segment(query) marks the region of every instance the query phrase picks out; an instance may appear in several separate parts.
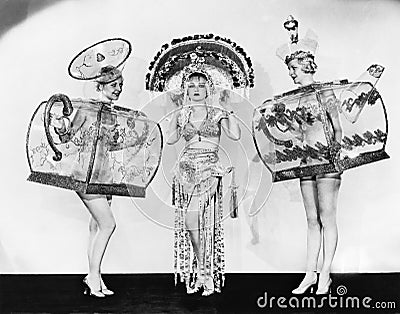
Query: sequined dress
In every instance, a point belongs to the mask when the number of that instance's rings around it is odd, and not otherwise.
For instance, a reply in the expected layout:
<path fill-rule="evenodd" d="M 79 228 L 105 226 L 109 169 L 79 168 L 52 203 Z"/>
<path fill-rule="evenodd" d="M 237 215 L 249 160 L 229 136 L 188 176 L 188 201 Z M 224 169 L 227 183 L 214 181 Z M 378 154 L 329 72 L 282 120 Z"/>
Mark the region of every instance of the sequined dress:
<path fill-rule="evenodd" d="M 173 204 L 175 208 L 174 257 L 175 283 L 180 279 L 188 289 L 194 285 L 197 274 L 204 276 L 209 276 L 213 278 L 215 291 L 220 292 L 224 282 L 225 265 L 224 248 L 223 209 L 223 200 L 222 177 L 233 170 L 231 166 L 227 168 L 221 165 L 218 155 L 218 148 L 193 148 L 189 146 L 184 149 L 175 166 L 172 191 L 173 195 Z M 221 133 L 219 121 L 223 115 L 222 111 L 214 109 L 209 110 L 207 116 L 198 129 L 190 122 L 190 113 L 183 109 L 178 122 L 178 131 L 187 142 L 197 135 L 204 137 L 219 137 Z M 200 256 L 204 257 L 203 261 L 199 263 L 195 256 L 189 233 L 185 224 L 185 217 L 190 202 L 195 196 L 199 201 L 198 210 L 199 218 Z"/>

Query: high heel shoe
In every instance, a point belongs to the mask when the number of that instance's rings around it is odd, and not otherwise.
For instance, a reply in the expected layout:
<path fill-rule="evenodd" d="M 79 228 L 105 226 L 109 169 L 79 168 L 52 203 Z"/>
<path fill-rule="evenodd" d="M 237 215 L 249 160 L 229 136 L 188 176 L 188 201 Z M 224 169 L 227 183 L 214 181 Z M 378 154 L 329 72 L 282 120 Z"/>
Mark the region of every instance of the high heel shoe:
<path fill-rule="evenodd" d="M 292 290 L 292 294 L 302 294 L 306 293 L 307 290 L 310 289 L 310 292 L 313 293 L 313 289 L 315 286 L 317 282 L 317 275 L 318 274 L 314 273 L 314 277 L 312 280 L 305 282 L 304 283 L 304 279 L 296 289 Z"/>
<path fill-rule="evenodd" d="M 204 282 L 203 286 L 203 290 L 202 296 L 208 296 L 212 295 L 215 291 L 213 278 L 210 275 L 209 278 L 208 276 Z"/>
<path fill-rule="evenodd" d="M 318 284 L 318 288 L 316 292 L 316 295 L 319 295 L 330 294 L 331 289 L 330 288 L 332 281 L 330 277 L 323 287 L 319 287 L 321 286 Z"/>
<path fill-rule="evenodd" d="M 108 289 L 104 283 L 102 277 L 100 280 L 101 291 L 104 295 L 109 296 L 114 295 L 114 292 L 112 290 Z"/>
<path fill-rule="evenodd" d="M 89 285 L 89 281 L 87 277 L 86 276 L 83 280 L 84 286 L 85 284 L 84 295 L 93 296 L 99 298 L 104 298 L 105 296 L 105 295 L 101 290 L 101 286 L 99 290 L 94 290 L 94 288 Z"/>

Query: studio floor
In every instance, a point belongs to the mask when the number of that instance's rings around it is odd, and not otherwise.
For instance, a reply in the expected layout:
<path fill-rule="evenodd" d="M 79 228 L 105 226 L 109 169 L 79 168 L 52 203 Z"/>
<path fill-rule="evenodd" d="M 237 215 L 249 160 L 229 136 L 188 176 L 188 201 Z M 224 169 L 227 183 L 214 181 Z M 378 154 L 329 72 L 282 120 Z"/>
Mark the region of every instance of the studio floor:
<path fill-rule="evenodd" d="M 186 295 L 183 285 L 174 286 L 173 274 L 109 274 L 103 276 L 109 287 L 115 291 L 115 295 L 101 299 L 83 295 L 82 275 L 0 275 L 0 313 L 7 313 L 313 313 L 317 312 L 332 313 L 400 313 L 400 273 L 364 274 L 332 274 L 333 282 L 330 295 L 319 296 L 309 293 L 298 297 L 289 292 L 302 280 L 302 274 L 235 274 L 226 274 L 225 286 L 222 293 L 202 298 L 201 293 L 193 295 Z"/>

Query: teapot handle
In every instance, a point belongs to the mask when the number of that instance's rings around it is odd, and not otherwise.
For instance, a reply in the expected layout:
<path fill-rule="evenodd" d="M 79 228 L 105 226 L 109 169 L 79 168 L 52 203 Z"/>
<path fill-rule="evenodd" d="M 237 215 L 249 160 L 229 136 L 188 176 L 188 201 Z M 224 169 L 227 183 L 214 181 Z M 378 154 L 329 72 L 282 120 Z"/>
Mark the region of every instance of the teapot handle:
<path fill-rule="evenodd" d="M 53 161 L 60 161 L 62 158 L 62 154 L 57 148 L 50 133 L 49 126 L 50 128 L 50 112 L 55 102 L 63 102 L 63 116 L 66 117 L 71 115 L 73 111 L 73 107 L 71 102 L 67 95 L 61 94 L 55 94 L 49 98 L 46 104 L 44 118 L 44 126 L 47 139 L 51 148 L 54 152 Z"/>

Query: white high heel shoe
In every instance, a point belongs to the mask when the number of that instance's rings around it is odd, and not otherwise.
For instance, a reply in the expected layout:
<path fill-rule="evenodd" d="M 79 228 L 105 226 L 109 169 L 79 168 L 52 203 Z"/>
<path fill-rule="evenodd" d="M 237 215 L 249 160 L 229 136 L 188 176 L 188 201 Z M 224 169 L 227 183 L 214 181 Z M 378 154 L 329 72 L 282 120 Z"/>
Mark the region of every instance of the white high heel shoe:
<path fill-rule="evenodd" d="M 330 294 L 331 289 L 330 288 L 330 287 L 332 283 L 332 281 L 330 277 L 327 282 L 326 282 L 324 286 L 320 287 L 320 283 L 318 284 L 318 288 L 316 292 L 316 295 L 319 295 Z"/>
<path fill-rule="evenodd" d="M 101 291 L 104 295 L 109 296 L 114 295 L 114 292 L 112 290 L 108 289 L 104 283 L 102 278 L 100 279 Z"/>
<path fill-rule="evenodd" d="M 313 289 L 317 282 L 317 278 L 318 280 L 317 273 L 313 272 L 314 275 L 312 279 L 308 281 L 304 282 L 305 277 L 303 280 L 300 284 L 296 289 L 292 290 L 292 294 L 304 294 L 307 290 L 311 288 L 311 291 L 309 292 L 313 293 Z"/>
<path fill-rule="evenodd" d="M 105 295 L 101 290 L 101 286 L 99 284 L 99 287 L 100 289 L 96 289 L 89 281 L 88 276 L 86 276 L 83 280 L 83 284 L 85 285 L 84 294 L 85 295 L 91 296 L 99 298 L 104 298 L 105 296 Z"/>

